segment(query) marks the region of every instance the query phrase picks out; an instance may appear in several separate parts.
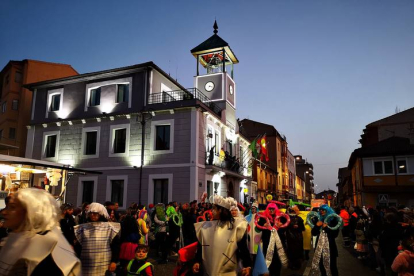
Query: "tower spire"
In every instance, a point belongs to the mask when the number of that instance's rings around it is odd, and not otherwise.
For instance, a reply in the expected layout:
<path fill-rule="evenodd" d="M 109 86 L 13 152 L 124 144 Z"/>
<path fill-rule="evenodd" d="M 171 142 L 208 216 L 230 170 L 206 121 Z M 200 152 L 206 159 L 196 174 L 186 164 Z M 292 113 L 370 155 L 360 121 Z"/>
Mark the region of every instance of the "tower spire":
<path fill-rule="evenodd" d="M 213 32 L 215 33 L 213 34 L 216 34 L 218 33 L 218 26 L 216 20 L 215 21 L 213 26 L 214 30 Z"/>

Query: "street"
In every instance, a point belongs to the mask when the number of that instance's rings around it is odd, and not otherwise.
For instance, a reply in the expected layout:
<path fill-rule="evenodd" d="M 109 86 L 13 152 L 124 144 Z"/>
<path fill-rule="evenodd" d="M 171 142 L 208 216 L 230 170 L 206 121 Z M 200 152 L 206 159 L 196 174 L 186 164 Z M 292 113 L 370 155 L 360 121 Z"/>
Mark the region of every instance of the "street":
<path fill-rule="evenodd" d="M 377 275 L 376 271 L 372 270 L 367 266 L 364 265 L 362 261 L 353 256 L 351 252 L 352 249 L 342 247 L 343 240 L 340 234 L 336 240 L 339 254 L 338 260 L 338 267 L 339 275 L 342 276 L 354 275 L 375 276 Z M 284 276 L 301 276 L 299 275 L 307 276 L 309 275 L 311 262 L 313 256 L 313 252 L 310 252 L 310 261 L 303 262 L 302 266 L 300 270 L 282 269 L 281 275 Z M 178 257 L 171 257 L 170 259 L 171 261 L 167 264 L 158 265 L 155 261 L 153 263 L 155 267 L 155 275 L 173 275 L 173 271 L 175 267 L 175 263 Z M 151 254 L 152 259 L 156 259 L 154 255 L 155 254 Z"/>

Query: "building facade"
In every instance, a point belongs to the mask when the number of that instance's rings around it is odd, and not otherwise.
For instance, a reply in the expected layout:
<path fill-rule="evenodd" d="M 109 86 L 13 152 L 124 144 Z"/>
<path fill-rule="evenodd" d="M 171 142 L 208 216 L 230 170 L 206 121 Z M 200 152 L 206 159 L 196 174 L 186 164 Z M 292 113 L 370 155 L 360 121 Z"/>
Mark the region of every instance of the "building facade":
<path fill-rule="evenodd" d="M 0 104 L 1 108 L 0 117 L 0 154 L 12 155 L 21 157 L 25 156 L 27 130 L 26 126 L 30 123 L 30 113 L 32 101 L 32 92 L 25 88 L 24 85 L 35 82 L 77 75 L 77 71 L 73 69 L 70 65 L 31 60 L 26 60 L 19 61 L 10 61 L 2 70 L 0 74 L 0 97 L 1 101 Z"/>
<path fill-rule="evenodd" d="M 126 209 L 133 201 L 145 204 L 171 201 L 186 202 L 193 200 L 204 200 L 215 193 L 225 196 L 231 196 L 244 203 L 251 194 L 251 171 L 248 166 L 251 154 L 248 149 L 249 141 L 240 134 L 235 116 L 236 106 L 236 86 L 233 80 L 233 67 L 238 61 L 228 44 L 216 33 L 191 51 L 197 61 L 197 73 L 194 79 L 195 87 L 187 90 L 152 62 L 126 67 L 86 74 L 68 78 L 31 84 L 29 88 L 34 91 L 32 114 L 28 138 L 27 157 L 54 161 L 78 167 L 103 172 L 98 176 L 75 176 L 67 183 L 66 201 L 79 205 L 87 201 L 114 201 L 119 203 L 121 209 Z"/>
<path fill-rule="evenodd" d="M 374 144 L 357 149 L 352 153 L 349 162 L 348 168 L 351 172 L 353 197 L 353 205 L 358 206 L 368 205 L 375 206 L 379 205 L 388 206 L 397 206 L 402 204 L 408 206 L 414 206 L 414 201 L 413 197 L 414 189 L 414 145 L 408 138 L 396 137 L 392 137 Z"/>
<path fill-rule="evenodd" d="M 314 185 L 313 180 L 314 180 L 313 176 L 314 174 L 313 169 L 313 165 L 305 160 L 306 159 L 303 159 L 301 155 L 295 155 L 296 171 L 296 175 L 303 179 L 304 183 L 304 187 L 301 188 L 304 190 L 302 197 L 304 203 L 310 203 L 314 193 Z"/>

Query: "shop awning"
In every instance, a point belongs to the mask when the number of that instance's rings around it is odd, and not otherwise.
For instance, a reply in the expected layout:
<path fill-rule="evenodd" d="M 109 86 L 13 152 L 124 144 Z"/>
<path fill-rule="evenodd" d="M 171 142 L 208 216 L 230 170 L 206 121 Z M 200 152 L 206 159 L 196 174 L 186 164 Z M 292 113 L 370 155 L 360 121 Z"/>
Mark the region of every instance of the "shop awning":
<path fill-rule="evenodd" d="M 87 174 L 102 174 L 102 172 L 75 168 L 69 165 L 58 163 L 47 161 L 34 159 L 18 157 L 5 155 L 0 154 L 0 164 L 11 164 L 28 165 L 36 167 L 51 168 L 66 170 L 70 173 Z"/>

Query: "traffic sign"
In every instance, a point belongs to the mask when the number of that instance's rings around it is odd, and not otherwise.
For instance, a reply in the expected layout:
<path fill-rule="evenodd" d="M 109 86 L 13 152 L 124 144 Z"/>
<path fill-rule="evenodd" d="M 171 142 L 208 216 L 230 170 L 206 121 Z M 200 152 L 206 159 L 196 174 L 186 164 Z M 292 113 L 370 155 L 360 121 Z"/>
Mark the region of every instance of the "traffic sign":
<path fill-rule="evenodd" d="M 387 194 L 379 194 L 378 197 L 378 202 L 381 203 L 388 203 L 389 201 L 389 195 Z"/>

